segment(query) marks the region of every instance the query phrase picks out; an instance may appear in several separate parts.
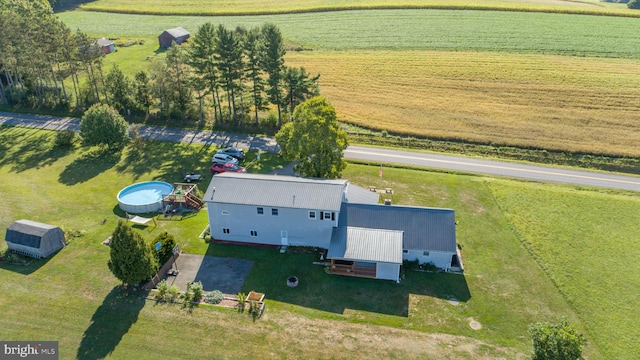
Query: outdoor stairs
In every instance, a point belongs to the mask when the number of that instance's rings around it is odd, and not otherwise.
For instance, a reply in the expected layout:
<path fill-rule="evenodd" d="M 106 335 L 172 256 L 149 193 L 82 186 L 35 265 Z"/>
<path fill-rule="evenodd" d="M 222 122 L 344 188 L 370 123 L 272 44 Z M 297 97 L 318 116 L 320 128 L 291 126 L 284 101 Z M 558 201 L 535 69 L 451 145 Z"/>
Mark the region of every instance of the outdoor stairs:
<path fill-rule="evenodd" d="M 280 248 L 280 253 L 285 253 L 287 251 L 288 247 L 287 245 L 281 245 Z"/>
<path fill-rule="evenodd" d="M 196 196 L 190 193 L 187 193 L 185 197 L 186 204 L 190 207 L 198 210 L 202 208 L 204 203 Z"/>

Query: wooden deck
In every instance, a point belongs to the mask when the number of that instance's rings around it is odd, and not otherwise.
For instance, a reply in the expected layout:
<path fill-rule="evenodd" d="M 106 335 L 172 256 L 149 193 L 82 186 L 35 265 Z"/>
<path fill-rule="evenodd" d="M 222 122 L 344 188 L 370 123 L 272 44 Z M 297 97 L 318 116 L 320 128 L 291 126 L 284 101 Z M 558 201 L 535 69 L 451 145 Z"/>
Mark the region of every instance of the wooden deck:
<path fill-rule="evenodd" d="M 376 278 L 376 267 L 366 266 L 357 266 L 354 262 L 350 262 L 353 264 L 345 264 L 337 263 L 332 258 L 330 268 L 332 274 L 371 278 Z"/>

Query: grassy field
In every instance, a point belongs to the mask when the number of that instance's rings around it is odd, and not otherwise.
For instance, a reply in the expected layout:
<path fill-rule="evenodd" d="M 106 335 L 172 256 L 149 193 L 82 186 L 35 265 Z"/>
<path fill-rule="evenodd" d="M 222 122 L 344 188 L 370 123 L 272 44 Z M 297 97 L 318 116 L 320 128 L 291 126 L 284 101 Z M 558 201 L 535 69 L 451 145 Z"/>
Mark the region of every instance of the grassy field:
<path fill-rule="evenodd" d="M 637 345 L 624 339 L 611 343 L 612 330 L 607 319 L 637 318 L 637 308 L 609 306 L 633 297 L 634 286 L 617 288 L 618 282 L 590 271 L 612 268 L 597 265 L 591 253 L 573 250 L 562 255 L 572 266 L 548 266 L 557 248 L 522 246 L 537 240 L 528 234 L 574 234 L 584 228 L 589 219 L 572 221 L 598 206 L 613 214 L 619 207 L 629 214 L 638 213 L 638 195 L 611 193 L 469 176 L 385 168 L 382 186 L 395 188 L 394 203 L 455 208 L 458 222 L 458 235 L 466 269 L 465 275 L 412 273 L 400 285 L 388 282 L 332 276 L 311 264 L 313 254 L 281 254 L 271 250 L 206 244 L 196 237 L 207 223 L 206 212 L 180 221 L 159 221 L 157 230 L 139 230 L 149 242 L 162 231 L 170 231 L 186 252 L 253 259 L 254 266 L 243 288 L 267 293 L 266 315 L 253 326 L 249 318 L 225 309 L 198 308 L 191 312 L 178 306 L 160 305 L 134 297 L 124 297 L 107 268 L 108 251 L 100 242 L 109 235 L 122 213 L 118 210 L 115 195 L 121 188 L 134 182 L 152 179 L 178 181 L 182 168 L 203 169 L 213 149 L 194 145 L 149 142 L 143 159 L 127 155 L 97 157 L 95 150 L 80 148 L 68 152 L 51 148 L 51 132 L 1 127 L 0 181 L 6 185 L 0 192 L 5 200 L 0 212 L 0 229 L 17 219 L 26 218 L 62 226 L 66 231 L 81 231 L 85 235 L 72 239 L 69 246 L 49 260 L 33 262 L 30 266 L 9 266 L 0 262 L 0 304 L 9 309 L 0 320 L 0 337 L 8 340 L 44 338 L 61 341 L 61 358 L 180 358 L 187 351 L 196 358 L 256 356 L 267 358 L 335 358 L 339 357 L 438 358 L 525 358 L 531 347 L 526 331 L 530 322 L 567 317 L 590 337 L 586 353 L 593 360 L 638 352 Z M 617 233 L 616 237 L 584 237 L 587 248 L 606 248 L 600 263 L 609 264 L 624 261 L 626 278 L 634 284 L 640 271 L 631 261 L 638 251 L 630 247 L 620 254 L 621 244 L 638 231 L 635 218 L 614 215 L 599 217 L 597 234 Z M 350 165 L 344 175 L 354 183 L 364 186 L 379 182 L 377 166 Z M 292 272 L 298 275 L 303 283 L 293 293 L 284 282 Z M 564 213 L 546 212 L 545 203 L 563 207 Z M 482 323 L 482 331 L 472 331 L 468 324 L 470 318 Z M 603 297 L 596 315 L 594 311 L 592 293 Z M 635 329 L 626 329 L 628 322 L 618 321 L 622 334 L 634 334 Z M 524 198 L 531 206 L 521 211 L 513 203 Z M 461 301 L 456 307 L 447 301 L 452 295 Z M 590 292 L 578 292 L 578 284 L 586 284 Z M 525 220 L 538 218 L 551 219 L 546 223 Z M 605 283 L 589 281 L 598 275 Z M 545 265 L 546 274 L 533 258 Z M 530 186 L 535 196 L 525 196 Z M 574 281 L 557 280 L 572 276 Z M 569 196 L 574 200 L 563 202 Z"/>
<path fill-rule="evenodd" d="M 285 2 L 274 0 L 240 0 L 221 2 L 213 0 L 192 0 L 188 1 L 164 0 L 139 0 L 134 3 L 124 0 L 98 0 L 82 5 L 82 9 L 95 11 L 152 14 L 228 15 L 235 14 L 259 14 L 292 13 L 362 9 L 391 8 L 449 8 L 472 9 L 498 9 L 528 11 L 547 11 L 606 14 L 619 14 L 625 16 L 632 16 L 636 15 L 633 10 L 628 9 L 625 4 L 603 3 L 591 0 L 583 1 L 523 0 L 484 0 L 480 2 L 474 2 L 467 0 L 456 0 L 450 1 L 436 0 L 352 0 L 347 2 L 343 0 L 310 0 L 294 2 Z"/>
<path fill-rule="evenodd" d="M 599 348 L 612 359 L 634 358 L 640 351 L 637 340 L 640 336 L 640 330 L 637 326 L 638 306 L 637 292 L 630 290 L 640 288 L 640 266 L 637 260 L 640 255 L 640 224 L 637 220 L 640 209 L 640 196 L 633 194 L 611 195 L 580 189 L 570 189 L 548 185 L 521 184 L 501 181 L 489 181 L 489 186 L 503 212 L 507 215 L 522 239 L 581 318 Z M 614 313 L 609 309 L 617 309 Z"/>

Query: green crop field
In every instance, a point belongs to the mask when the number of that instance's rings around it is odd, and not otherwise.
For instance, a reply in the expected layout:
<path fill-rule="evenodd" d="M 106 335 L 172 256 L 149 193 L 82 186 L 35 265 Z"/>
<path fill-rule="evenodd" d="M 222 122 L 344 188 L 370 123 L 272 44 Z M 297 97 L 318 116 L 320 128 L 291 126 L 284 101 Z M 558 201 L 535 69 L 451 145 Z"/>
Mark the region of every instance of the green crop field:
<path fill-rule="evenodd" d="M 480 2 L 465 0 L 355 0 L 348 1 L 340 0 L 311 0 L 292 2 L 286 2 L 275 0 L 236 0 L 223 2 L 212 0 L 189 0 L 185 1 L 169 0 L 140 0 L 133 2 L 125 0 L 98 0 L 82 5 L 82 9 L 95 11 L 152 14 L 228 15 L 233 14 L 262 14 L 311 12 L 341 10 L 386 8 L 449 8 L 472 9 L 500 9 L 530 11 L 552 11 L 563 12 L 619 14 L 625 16 L 632 16 L 636 15 L 633 10 L 628 10 L 625 4 L 603 3 L 592 0 L 582 1 L 524 0 L 484 0 Z"/>
<path fill-rule="evenodd" d="M 525 358 L 531 347 L 526 328 L 532 322 L 567 317 L 590 339 L 585 354 L 592 359 L 624 358 L 639 351 L 633 321 L 640 313 L 633 305 L 640 272 L 632 260 L 640 256 L 635 236 L 639 229 L 634 215 L 640 211 L 640 197 L 636 193 L 612 192 L 416 170 L 385 168 L 383 180 L 378 179 L 378 167 L 350 164 L 343 176 L 364 187 L 373 183 L 394 188 L 394 203 L 455 208 L 458 225 L 457 232 L 465 266 L 465 275 L 408 272 L 402 284 L 329 275 L 313 264 L 312 254 L 281 254 L 273 250 L 207 244 L 196 237 L 207 223 L 206 212 L 180 221 L 158 220 L 158 229 L 137 229 L 149 242 L 162 231 L 169 231 L 186 252 L 245 258 L 255 262 L 244 288 L 267 293 L 267 312 L 256 324 L 234 311 L 203 308 L 189 309 L 123 296 L 107 267 L 108 250 L 102 243 L 122 216 L 115 196 L 120 189 L 134 182 L 149 180 L 176 181 L 185 165 L 192 169 L 205 168 L 213 148 L 197 145 L 148 142 L 142 159 L 128 154 L 98 154 L 95 149 L 79 148 L 68 150 L 52 148 L 52 132 L 4 127 L 0 131 L 4 155 L 0 162 L 0 181 L 7 185 L 0 190 L 5 202 L 0 211 L 0 228 L 6 228 L 14 219 L 25 218 L 55 224 L 83 236 L 72 238 L 69 246 L 49 260 L 32 262 L 28 267 L 0 263 L 0 304 L 9 309 L 0 320 L 0 338 L 10 340 L 39 338 L 53 333 L 61 345 L 61 358 L 184 357 L 186 350 L 196 358 L 255 356 L 270 358 L 296 357 L 323 358 L 376 356 L 406 358 L 444 358 L 454 359 Z M 284 281 L 294 271 L 305 283 L 291 293 Z M 470 318 L 482 323 L 482 330 L 474 331 L 469 326 Z M 197 354 L 185 349 L 184 343 L 199 347 Z M 450 295 L 461 301 L 456 306 L 448 301 Z"/>
<path fill-rule="evenodd" d="M 65 12 L 58 15 L 72 29 L 79 28 L 95 36 L 122 36 L 155 38 L 165 29 L 180 26 L 193 32 L 204 22 L 220 23 L 230 28 L 239 26 L 254 27 L 269 22 L 278 26 L 282 32 L 286 42 L 312 50 L 362 50 L 366 49 L 407 50 L 428 50 L 524 52 L 587 56 L 640 58 L 640 35 L 637 31 L 637 19 L 613 17 L 560 14 L 481 11 L 420 10 L 388 10 L 384 11 L 359 11 L 261 16 L 196 17 L 184 16 L 155 16 L 97 13 L 82 11 Z"/>

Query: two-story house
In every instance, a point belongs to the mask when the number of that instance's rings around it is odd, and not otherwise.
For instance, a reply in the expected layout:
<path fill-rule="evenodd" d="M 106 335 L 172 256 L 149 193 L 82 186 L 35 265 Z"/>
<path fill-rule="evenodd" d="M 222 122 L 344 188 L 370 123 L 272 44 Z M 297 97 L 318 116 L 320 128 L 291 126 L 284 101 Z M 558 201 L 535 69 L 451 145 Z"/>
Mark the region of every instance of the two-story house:
<path fill-rule="evenodd" d="M 285 176 L 250 174 L 222 173 L 213 177 L 203 199 L 207 204 L 211 236 L 215 241 L 238 242 L 253 244 L 279 246 L 308 246 L 327 249 L 327 259 L 331 261 L 332 272 L 346 275 L 370 277 L 398 281 L 400 266 L 403 260 L 418 260 L 422 263 L 429 262 L 443 269 L 462 270 L 460 256 L 456 244 L 454 211 L 450 209 L 439 209 L 378 204 L 378 194 L 353 185 L 346 180 L 313 179 Z"/>

